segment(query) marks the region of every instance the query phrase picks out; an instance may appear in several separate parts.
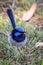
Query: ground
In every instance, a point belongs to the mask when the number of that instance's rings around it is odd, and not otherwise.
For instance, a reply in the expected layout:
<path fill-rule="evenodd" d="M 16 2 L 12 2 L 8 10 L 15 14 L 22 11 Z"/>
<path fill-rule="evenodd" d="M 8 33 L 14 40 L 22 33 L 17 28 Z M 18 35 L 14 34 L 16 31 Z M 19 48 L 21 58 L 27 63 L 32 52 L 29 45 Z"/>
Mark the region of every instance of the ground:
<path fill-rule="evenodd" d="M 7 32 L 12 30 L 12 25 L 11 27 L 10 21 L 5 11 L 4 15 L 2 14 L 0 14 L 0 33 L 1 31 L 0 36 L 0 65 L 43 65 L 43 49 L 37 48 L 35 48 L 35 44 L 40 41 L 42 41 L 43 43 L 43 10 L 42 6 L 38 7 L 33 17 L 27 22 L 23 22 L 21 19 L 22 16 L 25 11 L 29 10 L 29 9 L 32 4 L 30 4 L 34 2 L 30 0 L 30 2 L 22 0 L 23 1 L 16 2 L 16 4 L 14 8 L 12 8 L 16 21 L 16 24 L 19 26 L 23 27 L 25 29 L 28 40 L 26 44 L 26 45 L 21 48 L 15 47 L 17 46 L 12 47 L 9 43 L 7 37 Z"/>

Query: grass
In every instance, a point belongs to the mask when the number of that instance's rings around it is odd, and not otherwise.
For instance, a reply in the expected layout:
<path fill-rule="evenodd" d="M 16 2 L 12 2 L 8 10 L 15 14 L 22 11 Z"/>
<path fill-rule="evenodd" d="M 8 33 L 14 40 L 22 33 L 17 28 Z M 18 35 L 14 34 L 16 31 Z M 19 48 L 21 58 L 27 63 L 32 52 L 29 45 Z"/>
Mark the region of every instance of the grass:
<path fill-rule="evenodd" d="M 41 64 L 41 57 L 43 57 L 43 52 L 41 52 L 42 50 L 38 50 L 37 48 L 35 52 L 33 52 L 33 53 L 29 54 L 29 52 L 31 52 L 32 50 L 34 50 L 35 44 L 36 44 L 36 42 L 38 42 L 38 41 L 42 41 L 43 38 L 43 31 L 40 29 L 37 30 L 37 29 L 35 29 L 35 27 L 31 24 L 30 23 L 23 23 L 19 21 L 17 24 L 18 26 L 24 27 L 25 31 L 26 31 L 26 35 L 27 35 L 28 41 L 27 41 L 27 44 L 25 46 L 21 48 L 19 52 L 18 48 L 15 46 L 15 47 L 13 47 L 9 45 L 9 43 L 7 38 L 6 35 L 3 34 L 1 35 L 0 33 L 0 63 L 2 65 L 4 64 L 4 65 L 13 65 L 13 63 L 16 63 L 16 65 L 19 64 L 21 65 L 22 64 L 22 65 L 26 65 L 27 64 L 27 65 L 40 65 Z M 6 22 L 5 26 L 4 25 L 2 25 L 3 22 L 1 24 L 2 26 L 4 27 L 0 29 L 3 30 L 6 33 L 7 32 L 7 29 L 5 27 L 8 27 L 11 32 L 11 28 L 13 28 L 11 27 L 10 22 Z M 6 25 L 6 24 L 8 24 Z M 24 26 L 24 25 L 26 25 Z M 10 60 L 10 59 L 12 59 Z M 10 26 L 10 27 L 9 26 Z M 4 28 L 4 29 L 3 29 Z M 13 61 L 12 61 L 13 60 Z"/>
<path fill-rule="evenodd" d="M 10 46 L 8 41 L 7 36 L 2 33 L 0 34 L 0 65 L 43 65 L 43 50 L 40 50 L 40 49 L 35 49 L 35 44 L 36 44 L 36 42 L 43 41 L 43 29 L 41 29 L 41 27 L 36 28 L 34 25 L 28 22 L 22 22 L 22 21 L 20 21 L 19 19 L 16 19 L 16 25 L 19 26 L 23 27 L 25 30 L 26 31 L 26 35 L 27 35 L 28 40 L 25 46 L 20 49 L 19 51 L 18 48 L 15 46 L 13 47 L 11 45 Z M 2 31 L 5 32 L 6 35 L 8 30 L 11 31 L 12 30 L 12 27 L 9 18 L 8 20 L 3 20 L 3 18 L 2 19 L 3 15 L 0 15 L 0 31 Z M 34 2 L 32 0 L 30 0 L 30 2 L 28 2 L 28 0 L 24 0 L 25 6 L 23 5 L 23 6 L 19 6 L 19 10 L 18 11 L 19 13 L 22 13 L 22 11 L 24 11 L 24 10 L 28 10 L 28 7 L 27 6 L 29 6 L 29 9 L 32 4 L 33 3 L 36 1 L 34 0 Z M 39 12 L 39 10 L 36 11 L 37 14 L 39 14 L 40 16 L 43 16 L 42 13 L 43 13 L 43 11 L 40 9 L 40 12 Z M 20 3 L 22 5 L 24 3 L 20 1 Z M 35 21 L 38 21 L 35 19 Z M 26 7 L 25 6 L 26 6 Z M 41 7 L 40 7 L 41 8 Z M 42 11 L 42 12 L 41 11 Z M 41 13 L 40 13 L 41 12 Z M 41 15 L 40 14 L 41 14 Z M 34 20 L 33 21 L 34 21 Z"/>

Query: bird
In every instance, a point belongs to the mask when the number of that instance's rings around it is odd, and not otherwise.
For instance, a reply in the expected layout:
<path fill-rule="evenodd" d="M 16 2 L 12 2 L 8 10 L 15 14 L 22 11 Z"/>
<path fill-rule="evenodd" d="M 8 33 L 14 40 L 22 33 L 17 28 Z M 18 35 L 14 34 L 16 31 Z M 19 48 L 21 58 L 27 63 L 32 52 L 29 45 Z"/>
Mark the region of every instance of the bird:
<path fill-rule="evenodd" d="M 24 28 L 17 26 L 16 27 L 15 19 L 13 15 L 13 13 L 11 9 L 9 7 L 7 10 L 7 15 L 9 16 L 13 29 L 9 34 L 8 32 L 8 43 L 9 41 L 10 45 L 15 46 L 19 46 L 17 47 L 24 46 L 25 45 L 27 41 L 27 37 L 25 33 Z"/>

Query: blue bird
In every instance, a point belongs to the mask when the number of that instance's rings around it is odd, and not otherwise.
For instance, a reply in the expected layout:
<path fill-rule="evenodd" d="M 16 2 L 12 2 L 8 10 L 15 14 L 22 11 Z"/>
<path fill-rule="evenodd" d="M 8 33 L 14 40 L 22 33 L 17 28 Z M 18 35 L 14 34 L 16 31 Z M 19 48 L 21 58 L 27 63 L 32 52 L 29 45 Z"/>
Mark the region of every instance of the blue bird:
<path fill-rule="evenodd" d="M 7 13 L 11 21 L 11 22 L 13 28 L 12 32 L 8 35 L 8 40 L 11 45 L 16 46 L 24 46 L 26 44 L 27 40 L 27 35 L 26 37 L 25 32 L 23 28 L 18 26 L 16 26 L 15 20 L 11 9 L 7 9 Z"/>

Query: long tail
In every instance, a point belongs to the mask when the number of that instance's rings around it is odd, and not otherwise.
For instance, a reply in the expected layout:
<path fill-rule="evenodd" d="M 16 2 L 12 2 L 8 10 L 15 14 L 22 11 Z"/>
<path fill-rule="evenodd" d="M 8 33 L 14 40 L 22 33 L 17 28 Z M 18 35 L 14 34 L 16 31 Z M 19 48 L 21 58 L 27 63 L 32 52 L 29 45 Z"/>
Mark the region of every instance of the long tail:
<path fill-rule="evenodd" d="M 11 22 L 13 29 L 16 27 L 15 20 L 11 9 L 7 9 L 7 13 L 11 21 Z"/>

